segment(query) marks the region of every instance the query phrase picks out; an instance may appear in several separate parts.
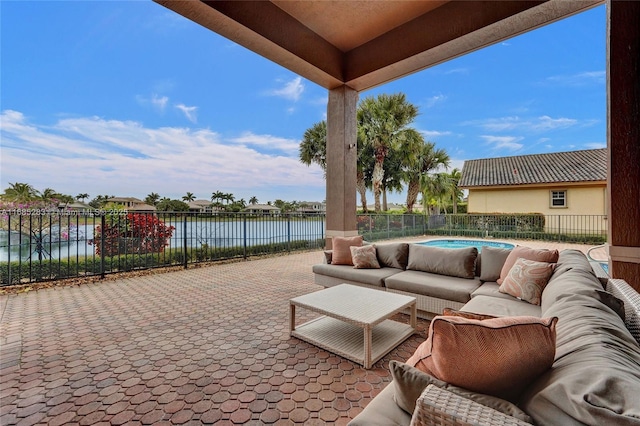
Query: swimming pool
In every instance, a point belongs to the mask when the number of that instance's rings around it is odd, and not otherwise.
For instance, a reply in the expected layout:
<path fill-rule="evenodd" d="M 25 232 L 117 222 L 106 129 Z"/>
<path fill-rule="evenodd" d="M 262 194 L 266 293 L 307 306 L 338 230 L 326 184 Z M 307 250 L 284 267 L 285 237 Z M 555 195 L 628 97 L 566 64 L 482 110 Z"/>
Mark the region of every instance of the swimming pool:
<path fill-rule="evenodd" d="M 508 243 L 491 241 L 481 240 L 455 240 L 439 239 L 437 240 L 431 240 L 419 243 L 417 244 L 428 246 L 438 247 L 443 248 L 456 248 L 477 247 L 479 252 L 480 252 L 483 246 L 487 246 L 497 248 L 512 249 L 516 245 Z"/>

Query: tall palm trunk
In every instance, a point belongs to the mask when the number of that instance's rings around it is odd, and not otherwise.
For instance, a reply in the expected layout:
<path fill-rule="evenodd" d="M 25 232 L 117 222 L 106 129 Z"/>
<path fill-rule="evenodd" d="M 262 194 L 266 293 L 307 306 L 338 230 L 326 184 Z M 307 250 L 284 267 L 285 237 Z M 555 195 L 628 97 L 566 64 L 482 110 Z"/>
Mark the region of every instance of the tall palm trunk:
<path fill-rule="evenodd" d="M 383 165 L 384 157 L 380 160 L 376 159 L 372 176 L 373 188 L 374 197 L 375 203 L 375 212 L 378 213 L 381 211 L 381 207 L 380 198 L 382 191 L 382 183 L 384 176 L 384 172 Z"/>
<path fill-rule="evenodd" d="M 387 196 L 387 192 L 386 188 L 384 188 L 382 193 L 383 201 L 382 205 L 383 211 L 388 211 Z"/>
<path fill-rule="evenodd" d="M 360 197 L 362 208 L 364 213 L 368 213 L 366 194 L 366 186 L 364 178 L 364 171 L 358 171 L 357 174 L 356 187 Z"/>
<path fill-rule="evenodd" d="M 413 213 L 413 207 L 417 200 L 418 195 L 420 192 L 420 185 L 419 180 L 411 180 L 408 184 L 406 203 L 407 201 L 407 209 L 408 213 Z"/>

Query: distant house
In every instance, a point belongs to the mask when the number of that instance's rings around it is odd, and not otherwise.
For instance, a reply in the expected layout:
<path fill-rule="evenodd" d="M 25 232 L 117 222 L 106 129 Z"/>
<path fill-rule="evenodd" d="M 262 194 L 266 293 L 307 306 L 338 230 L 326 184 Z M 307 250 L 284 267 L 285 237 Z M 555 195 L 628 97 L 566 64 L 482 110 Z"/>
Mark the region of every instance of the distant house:
<path fill-rule="evenodd" d="M 271 205 L 263 204 L 251 204 L 243 209 L 243 211 L 254 214 L 271 215 L 278 215 L 280 212 L 280 208 Z"/>
<path fill-rule="evenodd" d="M 207 213 L 211 213 L 215 210 L 214 209 L 212 205 L 212 202 L 208 200 L 195 200 L 193 201 L 188 203 L 190 213 L 191 212 Z"/>
<path fill-rule="evenodd" d="M 326 204 L 321 202 L 299 202 L 300 206 L 295 212 L 303 214 L 318 214 L 326 212 Z"/>
<path fill-rule="evenodd" d="M 606 215 L 607 149 L 594 149 L 588 150 L 472 160 L 465 161 L 459 183 L 459 188 L 469 190 L 467 213 L 541 213 L 545 215 Z M 591 225 L 606 228 L 606 222 Z"/>
<path fill-rule="evenodd" d="M 129 211 L 148 212 L 156 212 L 156 207 L 145 203 L 145 202 L 134 197 L 112 197 L 107 199 L 107 203 L 112 203 L 122 205 Z"/>

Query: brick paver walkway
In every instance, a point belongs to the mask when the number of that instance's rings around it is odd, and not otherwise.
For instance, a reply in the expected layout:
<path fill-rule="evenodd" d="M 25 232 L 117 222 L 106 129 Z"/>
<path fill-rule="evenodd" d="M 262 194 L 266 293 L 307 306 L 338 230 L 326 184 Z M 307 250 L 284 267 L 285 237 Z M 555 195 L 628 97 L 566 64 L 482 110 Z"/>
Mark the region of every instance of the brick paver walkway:
<path fill-rule="evenodd" d="M 312 265 L 320 261 L 322 253 L 312 252 L 82 285 L 48 289 L 1 297 L 0 425 L 63 424 L 225 424 L 346 424 L 389 382 L 388 363 L 391 359 L 407 360 L 423 338 L 415 335 L 368 370 L 340 357 L 288 336 L 288 299 L 322 289 L 313 283 Z M 315 315 L 299 309 L 299 320 Z M 421 320 L 420 329 L 424 336 L 427 323 Z M 408 321 L 408 316 L 398 315 L 396 319 Z"/>
<path fill-rule="evenodd" d="M 59 287 L 0 297 L 0 425 L 64 424 L 87 425 L 160 424 L 347 424 L 391 379 L 387 368 L 390 359 L 406 360 L 424 339 L 428 322 L 419 320 L 419 331 L 367 371 L 354 363 L 288 336 L 288 299 L 322 289 L 313 283 L 312 265 L 323 259 L 320 251 L 306 253 L 98 282 L 72 287 Z M 298 320 L 309 319 L 315 315 L 300 309 Z M 530 242 L 531 247 L 549 247 L 553 244 Z M 407 322 L 408 316 L 398 314 L 395 319 Z M 557 248 L 589 248 L 564 245 Z"/>

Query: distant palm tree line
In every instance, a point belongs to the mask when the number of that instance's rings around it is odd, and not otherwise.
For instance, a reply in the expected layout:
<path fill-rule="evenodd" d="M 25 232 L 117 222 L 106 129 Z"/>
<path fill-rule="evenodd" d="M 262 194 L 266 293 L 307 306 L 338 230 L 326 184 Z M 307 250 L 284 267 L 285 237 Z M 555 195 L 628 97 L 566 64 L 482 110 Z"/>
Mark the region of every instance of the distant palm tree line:
<path fill-rule="evenodd" d="M 87 193 L 81 193 L 74 197 L 69 195 L 62 194 L 50 188 L 40 191 L 36 190 L 32 185 L 25 183 L 10 183 L 8 188 L 0 195 L 0 199 L 4 201 L 19 204 L 23 203 L 42 202 L 50 204 L 70 204 L 77 200 L 83 202 L 91 196 Z M 197 199 L 193 192 L 188 192 L 179 200 L 161 196 L 153 191 L 143 201 L 147 204 L 154 206 L 160 211 L 189 211 L 189 204 Z M 217 191 L 212 193 L 210 206 L 214 207 L 217 211 L 239 212 L 248 206 L 244 198 L 237 200 L 233 194 Z M 282 212 L 294 211 L 300 208 L 309 207 L 308 203 L 295 201 L 290 202 L 277 199 L 272 204 L 271 200 L 266 204 L 277 206 Z M 88 203 L 92 207 L 98 209 L 106 206 L 114 195 L 97 195 Z M 255 195 L 249 199 L 249 204 L 253 205 L 258 204 L 258 199 Z"/>
<path fill-rule="evenodd" d="M 406 201 L 407 211 L 411 213 L 419 195 L 422 195 L 422 204 L 426 212 L 432 211 L 439 213 L 441 208 L 451 205 L 455 215 L 458 203 L 462 198 L 462 193 L 458 186 L 461 171 L 454 169 L 449 173 L 441 171 L 450 167 L 450 157 L 444 149 L 437 149 L 434 143 L 425 141 L 422 134 L 410 126 L 419 113 L 418 108 L 407 101 L 403 93 L 393 95 L 381 94 L 377 98 L 369 97 L 362 100 L 357 109 L 357 166 L 356 187 L 360 196 L 362 211 L 368 212 L 366 194 L 367 190 L 372 190 L 374 197 L 374 208 L 376 212 L 387 211 L 386 195 L 388 191 L 402 192 L 406 184 L 407 194 Z M 299 150 L 300 161 L 307 165 L 314 163 L 320 165 L 326 175 L 326 149 L 327 125 L 324 119 L 305 131 Z"/>

